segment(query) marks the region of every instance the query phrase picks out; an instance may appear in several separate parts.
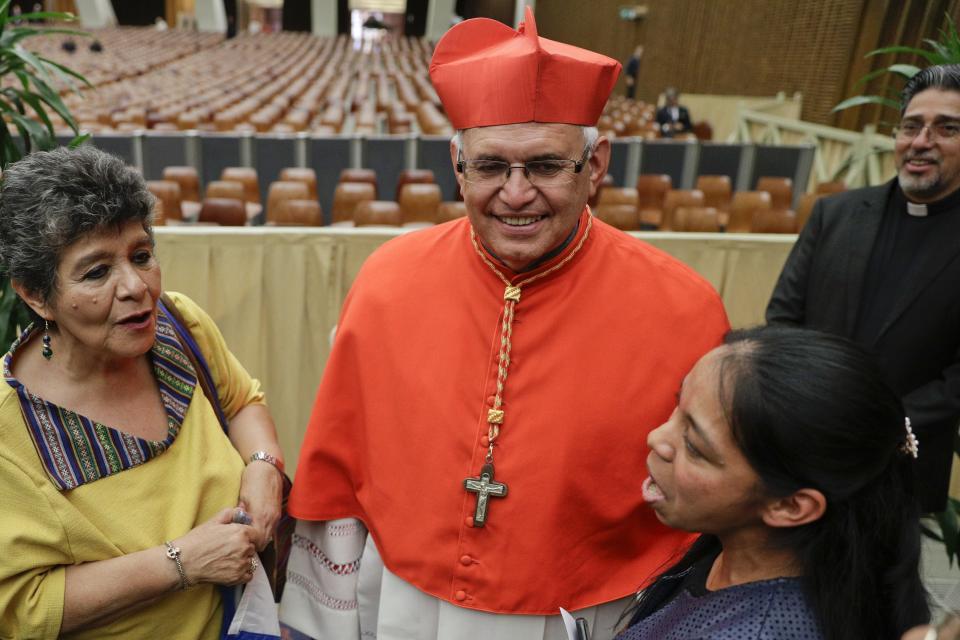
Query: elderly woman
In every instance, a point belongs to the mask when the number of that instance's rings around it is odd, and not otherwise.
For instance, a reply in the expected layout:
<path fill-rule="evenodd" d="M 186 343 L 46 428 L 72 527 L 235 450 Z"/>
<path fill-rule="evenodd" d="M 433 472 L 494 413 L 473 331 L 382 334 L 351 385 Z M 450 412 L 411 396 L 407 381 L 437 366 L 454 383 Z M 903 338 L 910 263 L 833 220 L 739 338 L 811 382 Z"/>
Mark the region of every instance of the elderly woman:
<path fill-rule="evenodd" d="M 256 568 L 256 551 L 267 545 L 279 516 L 282 484 L 281 453 L 261 389 L 229 351 L 215 324 L 198 306 L 182 295 L 170 294 L 173 310 L 159 303 L 162 289 L 151 226 L 151 198 L 140 175 L 113 157 L 88 147 L 32 154 L 4 171 L 0 188 L 0 260 L 35 319 L 3 359 L 5 382 L 0 400 L 0 638 L 218 638 L 224 631 L 220 586 L 246 583 Z M 198 368 L 207 370 L 216 392 L 202 390 Z M 191 343 L 202 358 L 203 366 L 191 365 Z M 220 410 L 230 426 L 226 434 L 217 416 Z M 174 330 L 179 322 L 187 337 Z"/>

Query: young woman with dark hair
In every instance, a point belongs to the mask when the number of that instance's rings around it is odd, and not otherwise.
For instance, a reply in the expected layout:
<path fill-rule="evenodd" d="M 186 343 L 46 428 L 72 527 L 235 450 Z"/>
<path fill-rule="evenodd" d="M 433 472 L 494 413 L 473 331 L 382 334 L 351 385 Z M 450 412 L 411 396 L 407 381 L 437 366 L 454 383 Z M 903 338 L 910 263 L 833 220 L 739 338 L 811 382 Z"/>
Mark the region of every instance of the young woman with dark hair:
<path fill-rule="evenodd" d="M 686 377 L 678 398 L 678 406 L 667 422 L 649 435 L 648 478 L 643 484 L 644 497 L 664 524 L 702 534 L 679 562 L 664 572 L 640 596 L 621 640 L 735 640 L 784 638 L 838 640 L 893 639 L 931 617 L 919 575 L 920 535 L 918 507 L 912 491 L 912 466 L 918 447 L 897 397 L 887 386 L 863 350 L 843 338 L 797 328 L 767 327 L 729 333 L 724 345 L 705 355 Z"/>

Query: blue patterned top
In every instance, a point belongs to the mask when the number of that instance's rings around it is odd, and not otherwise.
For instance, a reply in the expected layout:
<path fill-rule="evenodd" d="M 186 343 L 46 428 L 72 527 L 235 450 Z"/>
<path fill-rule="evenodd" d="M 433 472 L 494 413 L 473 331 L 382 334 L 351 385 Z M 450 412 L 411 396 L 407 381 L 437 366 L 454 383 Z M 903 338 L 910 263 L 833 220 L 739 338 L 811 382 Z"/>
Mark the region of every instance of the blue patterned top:
<path fill-rule="evenodd" d="M 617 640 L 824 640 L 815 617 L 802 591 L 801 581 L 797 578 L 781 578 L 743 584 L 716 591 L 706 590 L 706 578 L 714 558 L 709 557 L 675 578 L 682 580 L 679 592 L 664 605 L 617 636 Z"/>

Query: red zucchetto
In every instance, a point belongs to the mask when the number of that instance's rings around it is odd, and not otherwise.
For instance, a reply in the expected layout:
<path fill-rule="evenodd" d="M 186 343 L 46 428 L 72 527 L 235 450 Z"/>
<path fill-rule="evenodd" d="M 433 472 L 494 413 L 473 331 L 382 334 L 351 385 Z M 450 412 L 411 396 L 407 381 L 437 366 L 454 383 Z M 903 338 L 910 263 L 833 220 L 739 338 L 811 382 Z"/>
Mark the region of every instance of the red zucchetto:
<path fill-rule="evenodd" d="M 497 21 L 484 18 L 469 19 L 451 28 L 438 42 L 430 66 L 431 79 L 453 126 L 458 129 L 529 122 L 562 123 L 587 126 L 595 126 L 620 72 L 621 65 L 609 57 L 580 48 L 539 37 L 532 11 L 527 7 L 524 21 L 516 31 Z"/>

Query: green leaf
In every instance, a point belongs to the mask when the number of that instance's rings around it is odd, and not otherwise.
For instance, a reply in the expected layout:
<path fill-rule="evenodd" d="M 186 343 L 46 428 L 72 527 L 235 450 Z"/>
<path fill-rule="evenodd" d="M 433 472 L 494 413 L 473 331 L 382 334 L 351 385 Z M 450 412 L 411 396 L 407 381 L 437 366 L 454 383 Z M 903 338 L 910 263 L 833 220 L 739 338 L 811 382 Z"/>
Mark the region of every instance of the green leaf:
<path fill-rule="evenodd" d="M 957 514 L 956 507 L 951 504 L 944 511 L 934 514 L 934 516 L 940 526 L 946 552 L 951 566 L 957 553 L 958 535 L 960 535 L 960 525 Z"/>
<path fill-rule="evenodd" d="M 898 74 L 907 79 L 911 78 L 915 75 L 920 72 L 921 69 L 917 66 L 905 64 L 895 64 L 887 67 L 887 71 Z"/>
<path fill-rule="evenodd" d="M 70 35 L 81 37 L 93 37 L 90 33 L 74 29 L 64 29 L 58 28 L 40 29 L 29 27 L 14 27 L 9 29 L 0 36 L 0 48 L 7 47 L 11 47 L 23 40 L 29 37 L 57 34 Z"/>
<path fill-rule="evenodd" d="M 92 135 L 88 132 L 76 136 L 68 143 L 68 147 L 72 149 L 76 148 L 87 142 L 88 140 L 92 139 Z"/>
<path fill-rule="evenodd" d="M 13 54 L 21 59 L 29 66 L 36 70 L 40 75 L 44 82 L 49 84 L 51 81 L 50 75 L 41 61 L 32 53 L 24 49 L 20 45 L 16 45 L 11 50 Z"/>
<path fill-rule="evenodd" d="M 0 32 L 1 34 L 6 25 L 9 20 L 9 10 L 10 0 L 2 0 L 0 3 Z"/>
<path fill-rule="evenodd" d="M 11 114 L 10 117 L 24 138 L 25 147 L 28 152 L 35 146 L 40 149 L 50 149 L 55 146 L 53 136 L 47 130 L 34 120 L 23 115 L 19 114 Z"/>
<path fill-rule="evenodd" d="M 878 104 L 890 107 L 895 109 L 899 109 L 899 103 L 891 99 L 873 95 L 868 96 L 855 96 L 847 99 L 836 105 L 831 112 L 836 112 L 857 106 L 872 104 Z"/>
<path fill-rule="evenodd" d="M 933 53 L 924 50 L 911 47 L 901 46 L 891 46 L 877 49 L 867 53 L 865 57 L 890 53 L 907 53 L 913 55 L 918 55 L 926 59 L 931 63 L 936 64 L 937 56 Z"/>
<path fill-rule="evenodd" d="M 938 41 L 930 39 L 924 39 L 924 41 L 937 55 L 939 59 L 937 64 L 947 64 L 952 62 L 956 62 L 956 60 L 952 59 L 952 53 L 948 48 Z"/>
<path fill-rule="evenodd" d="M 42 11 L 38 12 L 24 13 L 19 16 L 20 19 L 25 21 L 38 20 L 51 20 L 57 22 L 62 21 L 67 22 L 76 21 L 77 17 L 73 13 L 67 12 L 50 12 Z"/>
<path fill-rule="evenodd" d="M 855 89 L 858 87 L 866 85 L 867 83 L 876 78 L 887 73 L 889 68 L 881 68 L 870 72 L 866 74 L 862 77 L 854 84 L 853 88 Z"/>
<path fill-rule="evenodd" d="M 73 70 L 53 60 L 40 56 L 36 56 L 53 70 L 55 74 L 59 77 L 69 86 L 75 91 L 79 93 L 72 83 L 70 77 L 76 78 L 85 84 L 89 88 L 93 89 L 94 85 L 89 82 L 84 76 Z"/>
<path fill-rule="evenodd" d="M 33 79 L 34 85 L 41 100 L 47 104 L 57 112 L 66 122 L 70 122 L 75 128 L 75 121 L 64 103 L 57 92 L 53 91 L 47 84 L 35 77 Z"/>
<path fill-rule="evenodd" d="M 942 536 L 931 528 L 927 526 L 921 522 L 920 526 L 922 534 L 928 537 L 939 542 L 943 542 Z"/>

